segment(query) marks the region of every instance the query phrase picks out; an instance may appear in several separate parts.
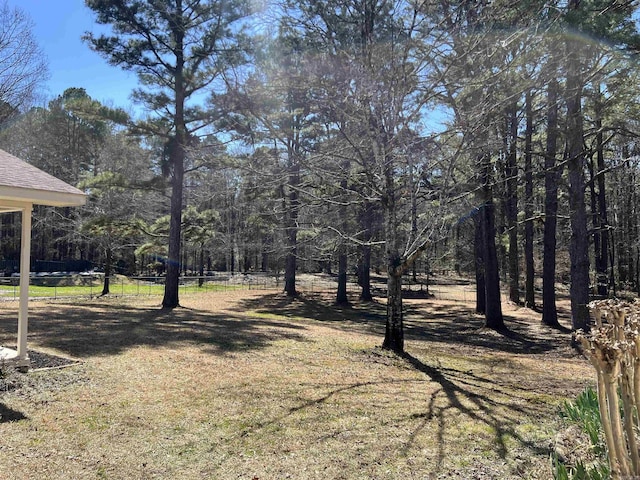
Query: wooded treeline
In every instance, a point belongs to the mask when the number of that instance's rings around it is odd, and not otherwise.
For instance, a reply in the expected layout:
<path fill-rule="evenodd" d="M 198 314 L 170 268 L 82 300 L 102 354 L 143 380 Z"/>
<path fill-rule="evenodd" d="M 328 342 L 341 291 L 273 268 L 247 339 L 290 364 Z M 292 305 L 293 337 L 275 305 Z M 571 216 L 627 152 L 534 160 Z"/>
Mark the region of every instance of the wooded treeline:
<path fill-rule="evenodd" d="M 88 259 L 108 272 L 166 274 L 165 308 L 178 306 L 178 274 L 212 271 L 284 271 L 286 294 L 296 295 L 295 272 L 324 270 L 338 274 L 337 303 L 347 303 L 347 274 L 357 273 L 363 301 L 371 299 L 370 271 L 387 274 L 387 329 L 383 346 L 403 351 L 402 277 L 443 271 L 476 277 L 479 309 L 490 328 L 504 328 L 499 282 L 506 284 L 510 301 L 543 308 L 543 323 L 557 327 L 556 283 L 570 285 L 573 329 L 588 328 L 587 304 L 591 295 L 612 296 L 624 290 L 640 293 L 640 235 L 636 193 L 640 165 L 638 153 L 638 88 L 636 2 L 590 0 L 506 2 L 373 0 L 277 1 L 256 12 L 251 2 L 190 0 L 152 2 L 87 0 L 99 23 L 112 26 L 112 35 L 85 35 L 86 43 L 113 64 L 136 72 L 141 82 L 131 98 L 146 108 L 143 118 L 100 104 L 81 89 L 71 88 L 44 106 L 15 112 L 2 126 L 0 147 L 87 192 L 91 199 L 83 210 L 37 208 L 34 219 L 34 259 Z M 17 257 L 17 217 L 2 216 L 0 259 Z"/>

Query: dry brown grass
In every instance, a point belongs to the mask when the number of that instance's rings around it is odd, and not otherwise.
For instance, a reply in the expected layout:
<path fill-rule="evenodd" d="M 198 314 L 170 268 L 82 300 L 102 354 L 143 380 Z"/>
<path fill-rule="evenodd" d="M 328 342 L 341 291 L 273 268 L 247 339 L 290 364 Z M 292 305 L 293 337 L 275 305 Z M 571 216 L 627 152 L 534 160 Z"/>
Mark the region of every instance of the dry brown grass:
<path fill-rule="evenodd" d="M 506 308 L 512 334 L 507 336 L 480 329 L 481 319 L 474 315 L 469 304 L 417 299 L 407 301 L 407 356 L 400 358 L 380 349 L 384 308 L 378 304 L 336 308 L 321 294 L 290 300 L 278 293 L 240 291 L 182 297 L 183 307 L 170 312 L 158 310 L 157 299 L 103 300 L 86 303 L 33 303 L 30 336 L 30 347 L 83 360 L 83 365 L 28 374 L 23 388 L 2 394 L 0 406 L 0 472 L 14 479 L 371 479 L 483 479 L 550 478 L 549 457 L 558 424 L 557 403 L 578 393 L 592 378 L 590 367 L 569 348 L 567 335 L 539 327 L 539 316 L 524 309 Z M 0 313 L 0 344 L 15 340 L 15 305 L 3 304 Z"/>

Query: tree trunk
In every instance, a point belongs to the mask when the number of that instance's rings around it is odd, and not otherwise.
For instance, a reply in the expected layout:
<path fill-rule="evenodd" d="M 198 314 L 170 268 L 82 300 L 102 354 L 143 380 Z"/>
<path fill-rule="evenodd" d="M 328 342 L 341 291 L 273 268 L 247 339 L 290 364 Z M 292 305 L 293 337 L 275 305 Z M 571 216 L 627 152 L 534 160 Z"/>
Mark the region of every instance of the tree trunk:
<path fill-rule="evenodd" d="M 486 310 L 486 292 L 484 272 L 484 261 L 483 257 L 484 247 L 483 238 L 482 219 L 479 217 L 475 219 L 474 249 L 475 263 L 476 295 L 476 312 L 480 314 L 485 314 Z"/>
<path fill-rule="evenodd" d="M 175 110 L 174 114 L 175 128 L 175 135 L 168 142 L 168 153 L 171 172 L 171 190 L 170 213 L 168 256 L 164 296 L 162 303 L 163 308 L 171 309 L 179 306 L 179 286 L 182 218 L 183 200 L 185 146 L 187 139 L 187 132 L 184 109 L 186 91 L 184 73 L 184 31 L 176 25 L 172 32 L 175 42 L 176 62 L 173 72 L 175 99 Z"/>
<path fill-rule="evenodd" d="M 288 233 L 287 237 L 288 249 L 285 262 L 285 283 L 284 290 L 287 295 L 288 296 L 292 297 L 297 295 L 296 284 L 297 254 L 297 232 L 292 228 Z"/>
<path fill-rule="evenodd" d="M 518 131 L 517 110 L 517 104 L 513 103 L 507 112 L 508 140 L 508 149 L 505 167 L 506 185 L 506 200 L 505 205 L 509 244 L 508 262 L 509 282 L 509 299 L 516 304 L 520 304 L 519 289 L 519 257 L 517 223 L 518 210 L 517 201 L 517 186 L 518 182 L 517 159 L 517 136 Z"/>
<path fill-rule="evenodd" d="M 285 215 L 286 221 L 286 233 L 287 249 L 285 265 L 285 285 L 284 290 L 287 296 L 292 297 L 297 295 L 296 284 L 297 256 L 297 238 L 298 228 L 297 224 L 299 209 L 299 196 L 297 188 L 300 181 L 300 166 L 294 153 L 289 151 L 289 180 L 290 190 L 288 196 L 287 210 Z"/>
<path fill-rule="evenodd" d="M 251 269 L 251 255 L 249 249 L 245 241 L 243 248 L 243 272 L 248 273 Z"/>
<path fill-rule="evenodd" d="M 202 287 L 204 283 L 204 265 L 205 261 L 204 256 L 204 246 L 200 244 L 199 255 L 199 272 L 198 287 Z"/>
<path fill-rule="evenodd" d="M 587 217 L 585 201 L 585 189 L 584 166 L 585 160 L 582 110 L 581 105 L 583 88 L 579 76 L 580 67 L 575 52 L 570 52 L 566 85 L 567 121 L 568 174 L 569 180 L 569 202 L 571 226 L 571 235 L 569 252 L 570 258 L 571 283 L 570 288 L 572 323 L 572 330 L 580 330 L 589 331 L 589 313 L 587 305 L 589 301 L 589 265 Z"/>
<path fill-rule="evenodd" d="M 627 162 L 623 162 L 621 166 L 621 180 L 619 188 L 621 200 L 620 212 L 618 215 L 617 242 L 616 252 L 617 261 L 618 281 L 622 289 L 628 288 L 627 283 L 631 281 L 629 274 L 629 265 L 631 261 L 630 249 L 631 239 L 632 196 L 633 186 L 632 178 L 633 172 Z M 623 158 L 629 158 L 630 152 L 623 147 Z"/>
<path fill-rule="evenodd" d="M 359 276 L 359 284 L 361 288 L 360 299 L 364 301 L 372 301 L 373 297 L 371 291 L 371 279 L 370 275 L 371 267 L 371 247 L 370 243 L 373 238 L 373 206 L 367 202 L 364 206 L 363 211 L 361 214 L 360 223 L 364 233 L 365 242 L 361 245 L 361 263 L 358 270 Z"/>
<path fill-rule="evenodd" d="M 506 202 L 507 204 L 506 188 L 500 190 L 504 185 L 503 181 L 501 186 L 496 185 L 497 193 L 493 187 L 492 189 L 495 199 L 493 200 L 494 220 L 494 224 L 497 238 L 501 240 L 505 235 L 508 239 L 507 224 L 507 213 Z M 509 280 L 508 276 L 509 270 L 508 242 L 498 241 L 496 245 L 496 251 L 498 262 L 498 268 L 500 276 L 500 280 L 504 283 L 508 285 Z"/>
<path fill-rule="evenodd" d="M 371 247 L 368 245 L 363 245 L 361 249 L 361 264 L 359 270 L 359 284 L 361 288 L 360 300 L 365 301 L 372 301 L 373 299 L 371 288 L 371 279 L 370 275 L 371 265 Z"/>
<path fill-rule="evenodd" d="M 172 174 L 171 183 L 172 187 L 171 198 L 168 254 L 164 297 L 162 303 L 163 308 L 171 309 L 179 306 L 179 287 L 180 265 L 181 241 L 181 232 L 183 197 L 184 169 L 184 147 L 181 139 L 176 138 L 169 147 L 172 160 Z"/>
<path fill-rule="evenodd" d="M 636 264 L 636 283 L 635 281 L 636 287 L 636 295 L 640 296 L 640 246 L 636 246 L 635 252 Z"/>
<path fill-rule="evenodd" d="M 543 303 L 542 322 L 546 325 L 557 328 L 559 324 L 557 315 L 555 286 L 556 274 L 556 241 L 558 198 L 558 179 L 560 175 L 556 167 L 557 144 L 558 138 L 558 83 L 552 79 L 548 87 L 547 126 L 545 162 L 545 209 L 543 243 L 543 271 L 542 275 L 543 285 Z"/>
<path fill-rule="evenodd" d="M 485 270 L 484 274 L 485 280 L 485 327 L 500 330 L 505 328 L 501 307 L 500 280 L 497 253 L 495 243 L 494 205 L 491 199 L 482 208 L 482 219 L 484 251 L 483 254 Z"/>
<path fill-rule="evenodd" d="M 612 296 L 615 298 L 617 294 L 616 283 L 615 269 L 615 265 L 616 251 L 617 251 L 615 238 L 616 237 L 612 236 L 610 245 L 609 254 L 609 287 L 611 291 Z"/>
<path fill-rule="evenodd" d="M 110 279 L 112 272 L 112 249 L 109 247 L 107 247 L 106 250 L 104 272 L 104 277 L 103 288 L 101 294 L 101 296 L 110 294 Z"/>
<path fill-rule="evenodd" d="M 402 272 L 398 270 L 402 262 L 400 251 L 400 235 L 397 217 L 394 180 L 391 162 L 387 162 L 385 174 L 386 186 L 386 194 L 383 204 L 385 211 L 385 251 L 387 263 L 387 310 L 385 336 L 382 347 L 398 353 L 404 353 L 404 336 L 402 302 Z"/>
<path fill-rule="evenodd" d="M 629 241 L 627 242 L 629 265 L 629 277 L 630 289 L 633 290 L 636 288 L 635 279 L 636 281 L 636 270 L 637 264 L 635 254 L 635 250 L 633 246 L 636 242 L 638 238 L 638 228 L 636 208 L 637 202 L 637 189 L 635 188 L 636 182 L 635 178 L 636 174 L 635 169 L 633 169 L 629 180 L 630 190 L 628 197 L 629 199 L 629 213 L 627 216 L 629 223 L 628 235 Z"/>
<path fill-rule="evenodd" d="M 525 227 L 524 251 L 525 259 L 525 306 L 532 309 L 535 309 L 535 276 L 534 253 L 534 242 L 533 205 L 534 201 L 533 192 L 532 140 L 533 134 L 532 92 L 528 89 L 525 99 L 525 114 L 526 118 L 525 141 L 525 197 L 524 201 Z"/>
<path fill-rule="evenodd" d="M 409 181 L 411 204 L 411 241 L 416 241 L 418 236 L 418 212 L 417 191 L 414 172 L 413 158 L 410 153 L 408 160 L 409 164 Z M 412 269 L 412 279 L 414 283 L 417 282 L 417 262 L 413 262 Z"/>
<path fill-rule="evenodd" d="M 343 245 L 340 248 L 340 252 L 338 258 L 338 283 L 336 299 L 336 303 L 339 305 L 344 305 L 348 304 L 347 287 L 347 255 L 345 250 L 347 246 Z"/>
<path fill-rule="evenodd" d="M 598 204 L 598 230 L 596 233 L 599 239 L 599 252 L 596 252 L 595 258 L 596 276 L 597 274 L 598 295 L 607 296 L 609 283 L 608 266 L 609 234 L 606 195 L 605 174 L 604 145 L 602 127 L 602 95 L 598 87 L 596 103 L 596 126 L 597 130 L 596 139 L 597 176 L 598 192 L 597 196 Z"/>
<path fill-rule="evenodd" d="M 260 264 L 260 271 L 264 273 L 265 272 L 267 272 L 268 268 L 268 261 L 269 255 L 267 250 L 267 246 L 264 240 L 263 238 L 263 240 Z"/>
<path fill-rule="evenodd" d="M 499 268 L 495 239 L 496 235 L 495 220 L 495 210 L 490 177 L 491 163 L 489 154 L 484 154 L 481 160 L 482 190 L 484 202 L 480 210 L 482 227 L 485 292 L 485 327 L 500 330 L 505 328 L 501 307 Z"/>
<path fill-rule="evenodd" d="M 382 347 L 393 351 L 397 353 L 404 353 L 404 343 L 402 293 L 402 275 L 396 275 L 389 272 L 387 280 L 387 316 L 384 341 Z M 389 267 L 392 267 L 396 262 L 391 259 Z M 401 262 L 397 257 L 397 264 Z"/>
<path fill-rule="evenodd" d="M 336 303 L 339 305 L 346 305 L 349 303 L 347 293 L 347 271 L 348 265 L 347 246 L 344 240 L 340 238 L 340 243 L 338 247 L 338 282 L 336 296 Z M 343 202 L 339 209 L 340 218 L 342 223 L 341 228 L 344 235 L 348 228 L 348 223 L 347 221 L 348 215 L 346 203 Z M 340 181 L 340 186 L 342 193 L 345 193 L 348 187 L 348 182 L 346 176 Z M 349 172 L 350 168 L 350 162 L 347 160 L 342 163 L 341 167 L 344 172 Z"/>

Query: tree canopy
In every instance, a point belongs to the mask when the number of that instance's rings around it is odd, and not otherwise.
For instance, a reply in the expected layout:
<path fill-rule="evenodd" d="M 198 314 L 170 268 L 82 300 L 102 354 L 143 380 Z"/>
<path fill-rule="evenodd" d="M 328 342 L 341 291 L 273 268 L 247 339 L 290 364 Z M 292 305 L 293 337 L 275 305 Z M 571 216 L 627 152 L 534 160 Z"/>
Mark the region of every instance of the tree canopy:
<path fill-rule="evenodd" d="M 351 277 L 359 284 L 362 302 L 381 294 L 387 301 L 385 348 L 404 351 L 403 297 L 407 282 L 425 282 L 438 270 L 470 278 L 476 285 L 479 311 L 490 329 L 509 328 L 502 314 L 504 284 L 509 301 L 535 308 L 542 302 L 544 323 L 557 328 L 556 287 L 566 282 L 572 297 L 572 329 L 589 328 L 586 305 L 595 292 L 602 297 L 623 289 L 640 291 L 640 221 L 636 207 L 639 99 L 636 90 L 638 37 L 635 2 L 595 0 L 560 2 L 431 2 L 375 0 L 272 2 L 258 13 L 256 2 L 199 0 L 87 0 L 97 22 L 111 28 L 110 34 L 86 34 L 83 39 L 112 65 L 136 72 L 140 82 L 131 99 L 145 107 L 145 117 L 131 120 L 122 110 L 107 108 L 73 86 L 44 106 L 22 113 L 0 135 L 3 147 L 62 178 L 90 189 L 95 200 L 81 215 L 65 212 L 61 223 L 49 209 L 36 214 L 49 227 L 35 243 L 40 255 L 52 257 L 88 257 L 103 265 L 121 265 L 123 271 L 167 274 L 163 307 L 176 308 L 180 275 L 216 270 L 284 272 L 286 295 L 298 296 L 297 272 L 336 272 L 336 303 L 353 302 L 346 288 Z M 138 204 L 140 210 L 130 216 L 116 204 L 121 199 Z M 371 271 L 385 277 L 378 291 L 372 288 Z M 72 233 L 74 225 L 84 225 L 81 235 Z"/>

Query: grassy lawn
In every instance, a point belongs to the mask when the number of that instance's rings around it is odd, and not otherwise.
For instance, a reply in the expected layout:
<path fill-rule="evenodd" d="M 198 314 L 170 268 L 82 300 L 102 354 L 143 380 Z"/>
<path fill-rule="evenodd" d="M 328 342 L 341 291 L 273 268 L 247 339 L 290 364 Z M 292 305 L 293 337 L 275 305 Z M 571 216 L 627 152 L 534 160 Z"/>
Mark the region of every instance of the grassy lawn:
<path fill-rule="evenodd" d="M 407 301 L 407 355 L 401 358 L 380 349 L 384 325 L 384 307 L 381 303 L 335 308 L 330 297 L 308 294 L 292 301 L 277 292 L 231 291 L 182 296 L 183 307 L 170 311 L 159 310 L 157 297 L 33 303 L 30 327 L 30 348 L 81 360 L 81 365 L 15 376 L 21 387 L 1 393 L 0 402 L 0 470 L 13 479 L 442 479 L 551 479 L 549 455 L 561 424 L 556 411 L 561 400 L 573 397 L 593 379 L 590 367 L 568 347 L 568 336 L 541 328 L 538 314 L 505 305 L 510 336 L 480 329 L 483 320 L 472 313 L 471 304 L 416 299 Z M 7 302 L 0 307 L 0 344 L 11 345 L 15 340 L 17 304 Z"/>
<path fill-rule="evenodd" d="M 29 297 L 59 298 L 66 297 L 94 297 L 100 295 L 102 290 L 102 283 L 95 282 L 90 285 L 52 286 L 29 285 Z M 124 282 L 120 281 L 112 283 L 110 290 L 110 295 L 126 295 L 130 296 L 147 295 L 162 295 L 164 291 L 164 285 L 147 282 Z M 183 293 L 199 293 L 213 291 L 224 291 L 243 287 L 234 285 L 227 285 L 208 282 L 199 287 L 196 283 L 181 285 L 179 290 Z M 18 299 L 20 292 L 19 286 L 6 286 L 0 286 L 0 297 Z"/>

